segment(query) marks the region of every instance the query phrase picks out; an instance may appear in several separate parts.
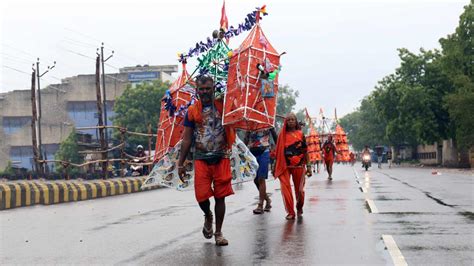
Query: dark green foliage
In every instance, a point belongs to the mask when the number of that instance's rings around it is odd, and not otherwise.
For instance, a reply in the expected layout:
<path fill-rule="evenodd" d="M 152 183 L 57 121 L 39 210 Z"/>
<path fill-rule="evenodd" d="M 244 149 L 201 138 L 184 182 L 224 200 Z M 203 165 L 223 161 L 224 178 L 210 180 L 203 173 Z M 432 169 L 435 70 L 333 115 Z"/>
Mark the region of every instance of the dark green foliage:
<path fill-rule="evenodd" d="M 161 107 L 161 101 L 166 91 L 171 85 L 167 82 L 158 81 L 142 83 L 135 86 L 129 86 L 120 97 L 117 98 L 114 108 L 115 113 L 115 117 L 113 121 L 114 125 L 124 127 L 131 131 L 143 133 L 147 133 L 148 129 L 148 124 L 151 124 L 152 133 L 156 134 L 158 125 Z M 139 144 L 148 147 L 148 137 L 128 135 L 126 140 L 129 148 L 133 150 Z M 114 133 L 114 138 L 120 140 L 120 135 L 117 130 Z M 154 148 L 155 139 L 153 137 L 153 146 Z"/>
<path fill-rule="evenodd" d="M 412 145 L 430 143 L 444 139 L 455 138 L 462 147 L 467 148 L 474 146 L 473 128 L 474 122 L 474 80 L 473 76 L 474 48 L 474 11 L 472 0 L 461 16 L 460 23 L 455 33 L 440 40 L 442 51 L 420 49 L 420 53 L 413 53 L 406 49 L 399 49 L 400 65 L 393 74 L 386 76 L 379 82 L 374 91 L 361 102 L 361 106 L 354 112 L 341 119 L 341 123 L 348 133 L 350 139 L 356 149 L 360 149 L 365 145 L 383 144 L 396 146 L 403 145 Z"/>
<path fill-rule="evenodd" d="M 84 159 L 79 153 L 79 147 L 77 143 L 77 135 L 74 129 L 65 140 L 61 143 L 59 148 L 55 155 L 55 160 L 59 160 L 77 164 L 83 163 Z M 79 168 L 70 166 L 68 170 L 70 174 L 77 174 L 80 170 Z M 62 174 L 64 167 L 60 163 L 56 163 L 56 171 Z"/>

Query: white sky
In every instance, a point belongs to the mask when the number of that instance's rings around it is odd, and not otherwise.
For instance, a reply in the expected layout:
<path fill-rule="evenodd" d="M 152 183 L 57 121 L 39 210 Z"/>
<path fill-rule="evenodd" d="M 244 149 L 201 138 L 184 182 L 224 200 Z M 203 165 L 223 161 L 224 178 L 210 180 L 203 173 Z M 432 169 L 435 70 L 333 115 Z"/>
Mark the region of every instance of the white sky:
<path fill-rule="evenodd" d="M 268 15 L 262 21 L 262 27 L 269 40 L 279 52 L 288 52 L 282 58 L 283 69 L 280 75 L 280 83 L 287 84 L 300 91 L 297 108 L 307 107 L 312 115 L 317 115 L 321 106 L 330 115 L 337 108 L 339 117 L 357 107 L 361 99 L 370 92 L 382 77 L 393 72 L 399 63 L 396 49 L 402 46 L 416 52 L 421 46 L 428 49 L 439 48 L 438 40 L 455 30 L 464 7 L 470 1 L 446 0 L 408 0 L 350 1 L 318 0 L 308 1 L 298 0 L 274 1 L 226 0 L 226 6 L 229 25 L 238 25 L 255 7 L 267 4 Z M 177 64 L 177 52 L 186 51 L 198 41 L 205 40 L 219 25 L 222 0 L 190 0 L 160 1 L 130 0 L 36 1 L 9 0 L 0 2 L 1 48 L 0 92 L 30 88 L 30 77 L 9 68 L 13 68 L 30 73 L 32 64 L 39 56 L 43 67 L 57 60 L 57 67 L 42 79 L 42 86 L 52 83 L 58 83 L 61 78 L 82 74 L 94 73 L 94 60 L 96 49 L 102 40 L 107 47 L 115 50 L 115 56 L 108 62 L 116 68 L 139 64 Z M 232 48 L 236 48 L 247 34 L 243 34 L 229 42 Z M 188 69 L 193 68 L 195 59 L 191 59 Z M 90 59 L 80 56 L 69 51 L 87 55 Z M 109 72 L 118 72 L 113 67 L 107 67 Z"/>

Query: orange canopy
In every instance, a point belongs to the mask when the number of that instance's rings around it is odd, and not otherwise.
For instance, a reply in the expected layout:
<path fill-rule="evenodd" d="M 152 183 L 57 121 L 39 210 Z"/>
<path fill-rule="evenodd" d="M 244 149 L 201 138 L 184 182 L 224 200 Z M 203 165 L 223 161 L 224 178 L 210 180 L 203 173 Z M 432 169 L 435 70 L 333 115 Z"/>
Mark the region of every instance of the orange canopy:
<path fill-rule="evenodd" d="M 238 49 L 234 51 L 230 60 L 228 73 L 227 90 L 225 96 L 223 125 L 231 125 L 235 128 L 250 130 L 263 129 L 273 127 L 276 113 L 276 104 L 278 89 L 278 75 L 274 75 L 273 78 L 266 78 L 262 75 L 262 71 L 257 68 L 257 65 L 264 66 L 267 74 L 271 72 L 278 73 L 280 61 L 280 56 L 263 33 L 259 23 L 257 23 L 243 42 Z M 267 91 L 261 91 L 269 88 L 272 90 L 273 96 L 266 96 Z"/>
<path fill-rule="evenodd" d="M 350 155 L 349 148 L 347 140 L 347 136 L 342 127 L 338 124 L 337 123 L 334 138 L 334 139 L 336 147 L 339 152 L 336 156 L 336 161 L 345 162 L 349 162 L 350 160 Z"/>
<path fill-rule="evenodd" d="M 183 64 L 183 69 L 181 75 L 172 84 L 169 89 L 169 94 L 171 97 L 171 102 L 176 109 L 173 113 L 167 110 L 164 103 L 161 103 L 160 120 L 158 126 L 154 160 L 155 162 L 161 159 L 169 150 L 177 144 L 182 137 L 182 135 L 184 128 L 182 124 L 187 107 L 189 103 L 193 98 L 195 94 L 194 83 L 190 80 L 190 76 L 186 70 L 185 64 Z M 169 95 L 165 95 L 162 99 L 166 99 Z"/>
<path fill-rule="evenodd" d="M 308 154 L 310 163 L 315 163 L 322 160 L 321 151 L 321 144 L 318 132 L 317 131 L 313 126 L 311 123 L 310 128 L 310 134 L 306 137 L 306 141 L 308 148 Z"/>

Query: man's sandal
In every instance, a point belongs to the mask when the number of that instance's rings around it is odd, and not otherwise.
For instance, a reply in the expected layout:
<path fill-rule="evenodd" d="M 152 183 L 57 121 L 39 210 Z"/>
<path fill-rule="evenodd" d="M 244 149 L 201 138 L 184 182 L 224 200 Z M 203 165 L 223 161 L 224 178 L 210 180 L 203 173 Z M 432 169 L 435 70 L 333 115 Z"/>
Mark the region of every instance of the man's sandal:
<path fill-rule="evenodd" d="M 211 239 L 213 235 L 213 216 L 212 212 L 209 213 L 211 214 L 203 216 L 205 217 L 204 225 L 202 230 L 203 236 L 207 239 Z"/>
<path fill-rule="evenodd" d="M 271 202 L 272 202 L 270 198 L 267 196 L 266 200 L 266 204 L 264 210 L 264 211 L 269 212 L 270 212 L 270 211 L 272 207 Z"/>
<path fill-rule="evenodd" d="M 297 217 L 299 217 L 299 218 L 303 216 L 303 210 L 301 209 L 302 210 L 297 210 Z"/>
<path fill-rule="evenodd" d="M 262 214 L 264 213 L 263 204 L 258 204 L 257 208 L 253 210 L 253 213 L 256 214 Z"/>
<path fill-rule="evenodd" d="M 215 238 L 215 242 L 217 246 L 227 246 L 228 244 L 228 240 L 224 238 L 222 232 L 219 232 L 214 234 Z"/>
<path fill-rule="evenodd" d="M 285 218 L 288 220 L 294 220 L 295 219 L 295 215 L 288 214 Z"/>

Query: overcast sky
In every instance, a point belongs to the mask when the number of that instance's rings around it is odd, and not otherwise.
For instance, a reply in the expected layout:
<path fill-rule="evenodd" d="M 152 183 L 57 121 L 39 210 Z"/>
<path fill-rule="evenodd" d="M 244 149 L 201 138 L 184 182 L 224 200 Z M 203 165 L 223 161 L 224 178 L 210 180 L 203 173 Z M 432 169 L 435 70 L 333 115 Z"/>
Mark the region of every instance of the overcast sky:
<path fill-rule="evenodd" d="M 306 107 L 316 116 L 320 107 L 332 114 L 336 106 L 339 116 L 350 112 L 359 105 L 361 99 L 370 92 L 382 77 L 393 72 L 399 63 L 396 49 L 402 47 L 415 51 L 422 47 L 428 49 L 439 48 L 438 40 L 455 30 L 464 7 L 470 1 L 446 0 L 400 0 L 356 1 L 314 0 L 310 1 L 282 0 L 263 1 L 255 0 L 226 0 L 226 6 L 229 25 L 238 25 L 255 7 L 266 4 L 269 15 L 264 18 L 261 24 L 268 39 L 279 52 L 288 52 L 280 59 L 283 66 L 279 83 L 288 84 L 300 92 L 297 109 Z M 57 60 L 57 67 L 45 76 L 42 84 L 58 83 L 61 78 L 82 74 L 94 74 L 94 58 L 96 49 L 102 40 L 107 47 L 115 50 L 115 56 L 109 61 L 112 66 L 107 68 L 108 72 L 117 72 L 120 67 L 141 64 L 177 64 L 177 52 L 186 51 L 198 41 L 205 40 L 219 25 L 222 0 L 168 1 L 121 0 L 43 1 L 2 0 L 1 4 L 1 67 L 0 92 L 30 88 L 29 75 L 17 71 L 29 73 L 36 57 L 40 57 L 43 67 Z M 245 33 L 229 42 L 232 48 L 237 47 L 245 36 Z M 195 59 L 190 59 L 189 69 L 193 67 Z"/>

